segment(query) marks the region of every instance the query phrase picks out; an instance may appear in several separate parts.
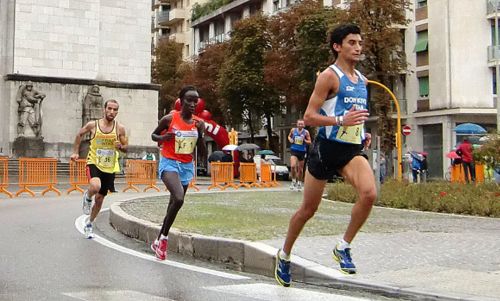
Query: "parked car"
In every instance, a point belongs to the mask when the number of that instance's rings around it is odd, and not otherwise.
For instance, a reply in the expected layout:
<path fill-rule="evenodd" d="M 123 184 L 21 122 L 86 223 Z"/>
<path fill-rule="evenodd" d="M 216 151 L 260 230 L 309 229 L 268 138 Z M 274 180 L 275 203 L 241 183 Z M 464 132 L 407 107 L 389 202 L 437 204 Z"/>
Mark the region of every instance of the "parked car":
<path fill-rule="evenodd" d="M 278 180 L 285 180 L 285 181 L 289 179 L 289 171 L 288 167 L 282 160 L 282 159 L 274 155 L 265 155 L 265 160 L 272 164 L 272 170 L 276 170 L 276 176 Z M 252 158 L 256 164 L 257 175 L 260 176 L 260 169 L 261 157 L 260 155 L 256 155 Z"/>

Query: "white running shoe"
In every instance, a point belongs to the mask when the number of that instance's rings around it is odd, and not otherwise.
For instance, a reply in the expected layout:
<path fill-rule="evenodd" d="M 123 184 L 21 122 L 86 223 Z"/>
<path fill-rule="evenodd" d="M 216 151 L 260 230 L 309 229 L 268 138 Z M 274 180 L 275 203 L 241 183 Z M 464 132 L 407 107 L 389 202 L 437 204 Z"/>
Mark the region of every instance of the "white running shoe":
<path fill-rule="evenodd" d="M 94 234 L 92 224 L 88 223 L 84 228 L 84 234 L 87 239 L 90 239 L 94 238 Z"/>
<path fill-rule="evenodd" d="M 296 189 L 296 182 L 294 181 L 292 181 L 290 185 L 290 190 L 292 190 L 292 191 Z"/>
<path fill-rule="evenodd" d="M 85 191 L 83 195 L 82 206 L 82 208 L 83 214 L 88 215 L 90 215 L 92 204 L 92 199 L 90 199 L 87 197 L 88 193 L 88 191 Z"/>
<path fill-rule="evenodd" d="M 302 192 L 303 186 L 302 182 L 298 181 L 296 186 L 296 190 L 300 192 L 301 190 Z"/>

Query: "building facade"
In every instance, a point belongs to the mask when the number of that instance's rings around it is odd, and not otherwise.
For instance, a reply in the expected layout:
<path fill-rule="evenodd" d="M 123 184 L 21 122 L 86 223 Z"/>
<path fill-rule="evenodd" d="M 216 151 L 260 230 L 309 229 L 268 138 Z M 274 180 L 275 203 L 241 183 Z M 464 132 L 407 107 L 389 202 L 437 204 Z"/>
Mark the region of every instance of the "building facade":
<path fill-rule="evenodd" d="M 469 0 L 415 0 L 414 12 L 408 14 L 412 21 L 405 32 L 405 47 L 410 69 L 406 77 L 405 92 L 408 103 L 408 114 L 405 123 L 411 126 L 413 132 L 405 139 L 406 150 L 428 151 L 429 171 L 431 176 L 442 177 L 446 172 L 450 163 L 446 155 L 464 138 L 455 134 L 454 128 L 461 123 L 470 122 L 479 124 L 490 130 L 496 129 L 496 93 L 493 58 L 488 51 L 493 44 L 494 20 L 494 10 L 490 1 L 475 1 L 473 6 Z"/>
<path fill-rule="evenodd" d="M 120 112 L 117 119 L 124 122 L 131 147 L 130 156 L 139 155 L 148 147 L 155 147 L 150 138 L 150 132 L 156 125 L 158 87 L 151 84 L 151 32 L 150 0 L 131 1 L 103 0 L 54 1 L 48 0 L 6 0 L 0 2 L 0 147 L 2 154 L 16 157 L 30 155 L 45 157 L 56 157 L 66 161 L 71 154 L 75 135 L 86 119 L 85 100 L 92 100 L 94 112 L 98 112 L 103 101 L 114 97 L 120 104 Z M 36 104 L 31 106 L 26 102 L 29 94 L 37 96 Z M 36 152 L 29 152 L 24 146 L 37 148 Z"/>

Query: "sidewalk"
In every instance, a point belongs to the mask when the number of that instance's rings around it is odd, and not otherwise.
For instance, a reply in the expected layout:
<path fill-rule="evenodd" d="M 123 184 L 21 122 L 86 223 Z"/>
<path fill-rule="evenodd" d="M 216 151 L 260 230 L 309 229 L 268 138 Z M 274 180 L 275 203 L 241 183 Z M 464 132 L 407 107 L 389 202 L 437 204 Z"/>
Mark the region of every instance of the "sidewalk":
<path fill-rule="evenodd" d="M 353 258 L 358 267 L 358 274 L 354 276 L 344 275 L 338 271 L 338 266 L 331 257 L 331 249 L 340 236 L 299 237 L 293 251 L 292 261 L 293 280 L 324 284 L 337 287 L 362 289 L 379 292 L 391 296 L 422 300 L 500 300 L 500 219 L 461 216 L 379 208 L 375 208 L 369 223 L 380 223 L 385 225 L 379 229 L 387 229 L 387 224 L 392 226 L 391 231 L 385 230 L 359 233 L 353 245 Z M 169 249 L 188 255 L 226 263 L 244 271 L 273 276 L 274 256 L 277 248 L 282 246 L 284 238 L 255 242 L 251 242 L 183 233 L 173 230 L 169 236 Z M 126 204 L 126 200 L 112 204 L 111 208 L 110 221 L 116 229 L 128 235 L 149 242 L 155 238 L 159 230 L 159 225 L 133 217 L 121 210 L 120 206 Z M 389 210 L 400 218 L 385 220 L 377 217 L 378 213 Z M 200 193 L 207 193 L 206 183 L 200 183 Z M 287 185 L 272 190 L 288 191 Z M 127 192 L 126 196 L 135 199 L 134 195 Z M 235 190 L 229 189 L 225 194 Z"/>

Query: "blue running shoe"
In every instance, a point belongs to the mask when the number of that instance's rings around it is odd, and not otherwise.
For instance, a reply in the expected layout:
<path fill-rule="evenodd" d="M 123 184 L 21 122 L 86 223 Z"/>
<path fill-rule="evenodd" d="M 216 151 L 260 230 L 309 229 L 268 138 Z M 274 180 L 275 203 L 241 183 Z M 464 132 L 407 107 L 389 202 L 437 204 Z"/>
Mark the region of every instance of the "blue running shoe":
<path fill-rule="evenodd" d="M 333 252 L 333 256 L 334 260 L 338 262 L 340 265 L 340 269 L 343 273 L 350 274 L 356 274 L 356 268 L 352 260 L 350 252 L 351 248 L 347 248 L 344 250 L 339 250 L 336 246 Z"/>
<path fill-rule="evenodd" d="M 291 265 L 290 261 L 284 260 L 286 259 L 281 259 L 279 253 L 280 255 L 281 248 L 276 255 L 275 272 L 275 278 L 279 284 L 285 287 L 289 287 L 291 282 L 290 265 Z"/>

